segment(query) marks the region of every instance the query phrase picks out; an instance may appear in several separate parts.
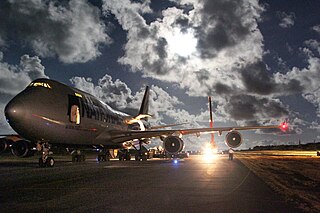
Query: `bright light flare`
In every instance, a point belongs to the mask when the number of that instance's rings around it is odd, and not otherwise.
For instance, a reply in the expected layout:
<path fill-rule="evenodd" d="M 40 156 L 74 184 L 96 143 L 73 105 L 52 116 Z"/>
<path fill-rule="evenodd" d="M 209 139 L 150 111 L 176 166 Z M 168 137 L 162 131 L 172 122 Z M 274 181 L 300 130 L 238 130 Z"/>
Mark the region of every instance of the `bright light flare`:
<path fill-rule="evenodd" d="M 218 150 L 215 148 L 211 147 L 211 144 L 207 144 L 204 150 L 203 151 L 203 161 L 207 162 L 208 163 L 212 162 L 217 158 L 217 154 Z"/>
<path fill-rule="evenodd" d="M 166 38 L 168 42 L 168 45 L 170 50 L 173 54 L 177 54 L 181 56 L 186 57 L 192 55 L 192 53 L 196 52 L 197 39 L 194 36 L 194 35 L 193 31 L 189 30 L 186 32 L 181 32 L 180 29 L 175 29 L 171 36 L 167 36 Z"/>

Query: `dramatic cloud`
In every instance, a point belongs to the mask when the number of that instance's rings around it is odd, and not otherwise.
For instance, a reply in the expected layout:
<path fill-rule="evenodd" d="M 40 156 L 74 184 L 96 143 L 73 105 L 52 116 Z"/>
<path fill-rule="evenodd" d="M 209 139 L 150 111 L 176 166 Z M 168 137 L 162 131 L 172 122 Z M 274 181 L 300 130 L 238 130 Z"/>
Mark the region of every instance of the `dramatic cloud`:
<path fill-rule="evenodd" d="M 233 71 L 233 68 L 241 65 L 243 66 L 248 63 L 253 63 L 262 58 L 263 52 L 262 36 L 257 26 L 257 21 L 263 8 L 257 2 L 251 1 L 241 1 L 236 4 L 229 1 L 215 1 L 216 8 L 210 1 L 181 2 L 180 6 L 186 4 L 192 4 L 192 9 L 187 13 L 182 9 L 175 7 L 168 8 L 162 11 L 161 17 L 147 24 L 143 16 L 146 12 L 150 12 L 150 8 L 146 4 L 132 3 L 129 1 L 104 1 L 103 9 L 108 13 L 113 13 L 123 28 L 127 33 L 127 42 L 124 48 L 126 53 L 119 60 L 120 63 L 130 66 L 133 71 L 141 71 L 145 76 L 173 82 L 178 82 L 182 88 L 186 88 L 191 95 L 198 95 L 202 96 L 209 92 L 215 92 L 216 87 L 220 88 L 221 84 L 220 80 L 224 82 L 225 86 L 230 87 L 237 85 L 244 87 L 238 79 L 240 74 Z M 180 49 L 185 49 L 184 53 L 179 52 Z M 185 48 L 185 46 L 193 46 L 193 48 Z M 218 33 L 223 31 L 223 36 Z"/>
<path fill-rule="evenodd" d="M 104 44 L 108 44 L 112 41 L 106 33 L 106 27 L 100 18 L 100 13 L 99 9 L 91 5 L 85 0 L 73 0 L 59 4 L 55 1 L 35 0 L 11 0 L 0 2 L 0 45 L 8 40 L 19 38 L 22 44 L 26 43 L 30 45 L 37 55 L 44 57 L 58 56 L 59 60 L 65 63 L 84 62 L 94 59 L 100 55 L 99 47 Z"/>
<path fill-rule="evenodd" d="M 280 27 L 285 28 L 289 28 L 293 26 L 294 24 L 295 17 L 295 13 L 291 12 L 288 14 L 284 12 L 278 12 L 278 16 L 281 20 L 281 22 L 279 24 Z"/>
<path fill-rule="evenodd" d="M 266 98 L 257 98 L 253 96 L 243 95 L 234 96 L 229 100 L 229 104 L 224 108 L 227 114 L 229 114 L 236 120 L 253 120 L 257 118 L 264 119 L 268 117 L 271 118 L 279 118 L 288 116 L 289 113 L 280 101 L 273 99 L 269 100 Z"/>
<path fill-rule="evenodd" d="M 11 65 L 7 63 L 2 61 L 3 55 L 0 51 L 0 127 L 3 131 L 10 130 L 10 128 L 5 120 L 4 113 L 4 107 L 10 100 L 14 96 L 24 89 L 31 81 L 37 78 L 47 78 L 44 71 L 46 69 L 41 64 L 41 60 L 37 56 L 31 57 L 28 55 L 22 55 L 19 65 Z"/>
<path fill-rule="evenodd" d="M 190 96 L 205 96 L 215 94 L 215 100 L 225 120 L 237 121 L 242 112 L 240 120 L 249 119 L 249 120 L 270 119 L 274 116 L 284 117 L 289 115 L 289 110 L 275 97 L 287 94 L 295 94 L 302 90 L 300 83 L 291 78 L 285 82 L 276 82 L 274 77 L 262 61 L 263 53 L 263 38 L 258 27 L 258 21 L 264 9 L 257 1 L 240 1 L 236 3 L 232 1 L 180 1 L 177 6 L 163 10 L 161 16 L 148 24 L 142 16 L 150 12 L 149 1 L 143 4 L 132 3 L 128 0 L 123 2 L 113 1 L 104 1 L 103 8 L 105 12 L 114 14 L 121 26 L 128 32 L 125 53 L 118 61 L 122 64 L 129 65 L 134 72 L 140 71 L 146 76 L 172 82 L 177 82 L 181 88 L 185 88 Z M 192 46 L 196 42 L 193 50 L 185 49 L 184 54 L 176 50 L 186 46 Z M 183 9 L 182 5 L 191 5 L 187 12 Z M 243 106 L 243 112 L 237 108 Z M 251 107 L 255 111 L 250 111 Z M 180 44 L 181 40 L 185 43 Z"/>
<path fill-rule="evenodd" d="M 319 74 L 317 70 L 317 57 L 309 58 L 310 68 L 300 70 L 292 67 L 291 72 L 287 66 L 283 66 L 283 72 L 272 73 L 263 61 L 263 38 L 258 27 L 258 22 L 264 9 L 257 1 L 240 1 L 236 3 L 232 1 L 192 1 L 184 0 L 178 1 L 177 6 L 165 9 L 159 18 L 147 23 L 144 17 L 145 13 L 152 12 L 148 1 L 143 4 L 128 1 L 123 2 L 113 1 L 104 1 L 103 8 L 105 12 L 114 14 L 120 24 L 128 33 L 127 42 L 124 48 L 125 54 L 118 60 L 122 64 L 129 65 L 134 72 L 142 72 L 145 76 L 178 83 L 180 87 L 186 89 L 189 95 L 198 96 L 204 96 L 215 94 L 215 101 L 224 117 L 233 121 L 240 120 L 262 120 L 278 117 L 279 119 L 290 115 L 290 110 L 280 101 L 279 97 L 283 96 L 300 94 L 313 104 L 317 105 L 317 100 L 313 96 Z M 295 13 L 278 12 L 278 16 L 281 20 L 280 26 L 286 28 L 294 26 Z M 184 41 L 185 46 L 193 46 L 193 42 L 196 41 L 196 45 L 193 50 L 187 49 L 182 53 L 176 50 L 179 45 L 179 41 Z M 318 51 L 319 45 L 316 40 L 309 40 L 304 43 L 311 48 Z M 182 5 L 187 6 L 187 10 Z"/>

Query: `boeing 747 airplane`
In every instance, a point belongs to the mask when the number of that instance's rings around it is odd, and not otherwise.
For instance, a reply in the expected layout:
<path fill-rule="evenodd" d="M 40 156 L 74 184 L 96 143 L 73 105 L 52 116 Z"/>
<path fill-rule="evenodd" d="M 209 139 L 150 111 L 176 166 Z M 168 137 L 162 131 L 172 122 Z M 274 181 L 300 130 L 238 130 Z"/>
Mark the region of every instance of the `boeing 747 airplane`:
<path fill-rule="evenodd" d="M 181 129 L 169 130 L 157 127 L 151 127 L 147 121 L 148 116 L 149 90 L 147 86 L 138 115 L 134 116 L 112 109 L 110 106 L 87 93 L 50 79 L 37 79 L 30 83 L 27 88 L 12 99 L 5 107 L 5 115 L 8 122 L 12 128 L 18 135 L 1 135 L 6 137 L 0 139 L 0 152 L 10 150 L 15 156 L 22 157 L 32 156 L 37 151 L 41 151 L 43 156 L 39 158 L 39 167 L 46 166 L 53 167 L 55 162 L 53 158 L 49 155 L 51 145 L 62 146 L 68 148 L 91 148 L 104 150 L 103 154 L 99 155 L 98 159 L 103 160 L 108 159 L 107 154 L 109 149 L 126 149 L 133 147 L 140 146 L 140 151 L 142 145 L 150 142 L 151 139 L 157 137 L 163 141 L 163 145 L 166 152 L 171 154 L 175 154 L 181 151 L 184 147 L 182 136 L 188 134 L 212 133 L 217 131 L 220 135 L 223 132 L 228 132 L 226 136 L 226 144 L 230 147 L 235 148 L 241 145 L 242 141 L 241 134 L 237 131 L 244 130 L 265 129 L 274 128 L 287 129 L 287 123 L 280 125 L 207 128 Z M 128 151 L 123 153 L 119 158 L 130 160 L 131 157 Z M 138 152 L 135 157 L 136 160 L 146 160 L 146 156 Z"/>

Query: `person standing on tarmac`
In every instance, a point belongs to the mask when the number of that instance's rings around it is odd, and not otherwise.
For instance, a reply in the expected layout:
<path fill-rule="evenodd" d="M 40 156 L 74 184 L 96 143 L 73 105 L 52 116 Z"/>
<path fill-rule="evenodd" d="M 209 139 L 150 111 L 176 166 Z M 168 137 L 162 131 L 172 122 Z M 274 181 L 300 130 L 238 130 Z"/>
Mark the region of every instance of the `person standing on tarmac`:
<path fill-rule="evenodd" d="M 229 160 L 233 160 L 233 158 L 234 152 L 232 148 L 230 148 L 229 151 Z"/>

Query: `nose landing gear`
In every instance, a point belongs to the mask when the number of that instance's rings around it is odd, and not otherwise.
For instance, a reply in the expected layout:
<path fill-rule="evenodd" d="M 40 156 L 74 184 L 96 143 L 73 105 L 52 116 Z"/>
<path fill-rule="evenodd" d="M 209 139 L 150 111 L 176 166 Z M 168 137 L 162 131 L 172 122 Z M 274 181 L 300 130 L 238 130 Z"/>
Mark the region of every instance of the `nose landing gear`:
<path fill-rule="evenodd" d="M 51 148 L 49 144 L 48 143 L 44 143 L 42 144 L 37 144 L 37 149 L 41 151 L 42 151 L 42 155 L 39 159 L 39 166 L 40 168 L 45 167 L 53 167 L 55 163 L 55 161 L 53 157 L 50 157 L 48 156 L 54 153 L 50 152 L 50 148 Z"/>

